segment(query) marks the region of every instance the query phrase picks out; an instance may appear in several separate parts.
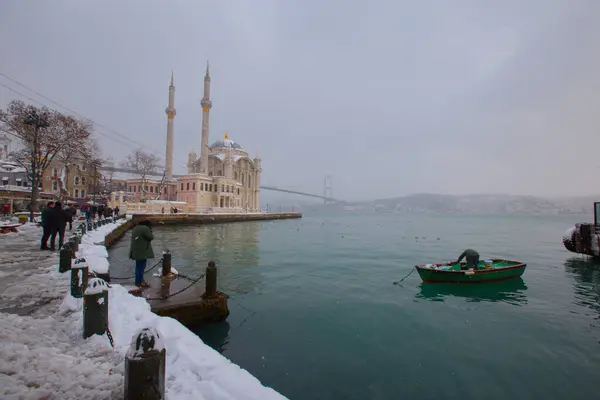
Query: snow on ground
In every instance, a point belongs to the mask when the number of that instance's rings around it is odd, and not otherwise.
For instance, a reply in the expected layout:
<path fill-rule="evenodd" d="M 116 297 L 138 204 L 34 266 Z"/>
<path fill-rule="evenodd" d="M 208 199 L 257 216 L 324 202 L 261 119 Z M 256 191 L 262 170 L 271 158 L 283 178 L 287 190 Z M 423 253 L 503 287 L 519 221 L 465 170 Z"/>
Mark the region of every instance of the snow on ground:
<path fill-rule="evenodd" d="M 70 273 L 58 274 L 58 253 L 38 250 L 41 229 L 34 225 L 26 224 L 19 232 L 0 235 L 0 248 L 7 261 L 0 264 L 0 371 L 0 399 L 104 399 L 123 398 L 124 359 L 134 334 L 143 328 L 153 328 L 160 332 L 167 351 L 166 382 L 166 399 L 171 400 L 195 399 L 218 400 L 285 399 L 280 394 L 264 386 L 254 377 L 216 352 L 174 319 L 158 316 L 151 312 L 149 304 L 143 299 L 130 295 L 124 287 L 114 284 L 109 291 L 109 326 L 115 342 L 115 349 L 111 348 L 107 336 L 94 336 L 86 340 L 82 339 L 82 300 L 71 297 L 69 287 Z M 107 253 L 103 245 L 104 236 L 118 225 L 109 224 L 83 237 L 78 256 L 106 260 Z"/>

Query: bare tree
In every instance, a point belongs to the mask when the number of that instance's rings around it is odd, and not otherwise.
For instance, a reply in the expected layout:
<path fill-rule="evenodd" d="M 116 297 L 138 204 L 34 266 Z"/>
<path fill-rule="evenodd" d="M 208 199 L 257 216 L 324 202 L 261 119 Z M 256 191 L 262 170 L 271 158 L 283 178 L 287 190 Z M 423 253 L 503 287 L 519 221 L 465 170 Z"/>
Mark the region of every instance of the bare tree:
<path fill-rule="evenodd" d="M 147 184 L 151 176 L 162 176 L 158 183 L 156 193 L 153 193 L 153 199 L 159 199 L 166 181 L 166 170 L 160 166 L 158 157 L 152 154 L 146 153 L 139 148 L 130 154 L 123 163 L 124 167 L 134 170 L 136 174 L 140 176 L 141 182 L 141 186 L 142 202 L 146 201 L 146 198 L 148 194 Z"/>
<path fill-rule="evenodd" d="M 55 157 L 68 146 L 87 141 L 91 133 L 91 123 L 68 116 L 44 107 L 40 108 L 28 105 L 21 101 L 11 101 L 5 111 L 0 109 L 0 130 L 16 137 L 21 141 L 23 148 L 13 153 L 11 157 L 25 168 L 32 183 L 31 198 L 30 220 L 33 221 L 34 212 L 38 211 L 39 188 L 43 174 Z"/>
<path fill-rule="evenodd" d="M 113 160 L 109 157 L 102 162 L 102 172 L 99 177 L 99 193 L 103 196 L 107 197 L 113 192 L 117 191 L 126 190 L 125 185 L 121 180 L 115 179 L 115 170 L 114 172 L 115 165 Z"/>

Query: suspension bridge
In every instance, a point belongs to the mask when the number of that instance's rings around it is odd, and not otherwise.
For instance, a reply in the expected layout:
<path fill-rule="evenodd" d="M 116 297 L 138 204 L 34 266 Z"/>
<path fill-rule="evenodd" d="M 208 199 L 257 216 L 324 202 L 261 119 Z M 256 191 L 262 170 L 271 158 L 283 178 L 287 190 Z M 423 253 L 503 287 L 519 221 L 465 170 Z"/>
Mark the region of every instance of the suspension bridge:
<path fill-rule="evenodd" d="M 314 198 L 322 199 L 326 203 L 346 203 L 346 201 L 338 199 L 332 197 L 333 190 L 332 177 L 328 174 L 325 178 L 323 195 L 314 194 L 290 189 L 280 188 L 273 186 L 260 185 L 260 189 L 285 193 Z M 121 167 L 113 167 L 103 166 L 97 168 L 100 170 L 115 172 L 120 172 L 134 174 L 139 174 L 134 170 Z M 148 173 L 147 176 L 157 176 L 162 177 L 163 173 Z M 179 177 L 183 175 L 173 175 L 174 178 Z"/>

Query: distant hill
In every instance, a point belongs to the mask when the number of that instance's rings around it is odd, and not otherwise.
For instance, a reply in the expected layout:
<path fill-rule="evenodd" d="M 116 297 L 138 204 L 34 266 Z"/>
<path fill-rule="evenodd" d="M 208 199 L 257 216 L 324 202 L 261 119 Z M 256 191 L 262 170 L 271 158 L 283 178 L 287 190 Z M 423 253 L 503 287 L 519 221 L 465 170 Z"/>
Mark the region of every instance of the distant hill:
<path fill-rule="evenodd" d="M 464 195 L 459 196 L 438 194 L 415 194 L 406 196 L 376 200 L 367 202 L 352 203 L 355 209 L 369 209 L 386 212 L 406 212 L 415 213 L 426 212 L 500 214 L 589 214 L 593 216 L 593 201 L 600 201 L 600 196 L 549 198 L 530 196 L 486 194 Z"/>

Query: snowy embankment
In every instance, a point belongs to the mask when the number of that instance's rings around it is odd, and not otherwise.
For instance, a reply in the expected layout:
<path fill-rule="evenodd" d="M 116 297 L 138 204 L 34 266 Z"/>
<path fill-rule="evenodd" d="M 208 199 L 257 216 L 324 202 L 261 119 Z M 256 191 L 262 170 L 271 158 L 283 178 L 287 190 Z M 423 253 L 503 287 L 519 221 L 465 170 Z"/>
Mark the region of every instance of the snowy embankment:
<path fill-rule="evenodd" d="M 146 300 L 130 295 L 122 285 L 113 284 L 109 292 L 109 328 L 116 344 L 113 350 L 106 335 L 82 339 L 82 299 L 71 298 L 69 286 L 70 273 L 61 274 L 57 272 L 57 254 L 37 251 L 40 229 L 27 225 L 20 233 L 5 234 L 0 242 L 5 250 L 13 241 L 15 245 L 28 239 L 28 253 L 44 253 L 34 279 L 25 279 L 19 284 L 21 292 L 35 293 L 40 290 L 53 298 L 62 297 L 62 303 L 47 304 L 26 315 L 0 312 L 0 398 L 20 398 L 100 399 L 123 398 L 124 358 L 133 336 L 142 328 L 153 327 L 160 332 L 167 350 L 166 383 L 166 396 L 168 400 L 183 399 L 285 399 L 280 394 L 264 386 L 252 375 L 229 361 L 204 343 L 176 320 L 155 315 Z M 104 236 L 118 225 L 110 224 L 84 236 L 77 256 L 86 256 L 91 268 L 108 268 L 107 253 L 103 244 Z M 6 300 L 5 289 L 2 300 Z"/>

